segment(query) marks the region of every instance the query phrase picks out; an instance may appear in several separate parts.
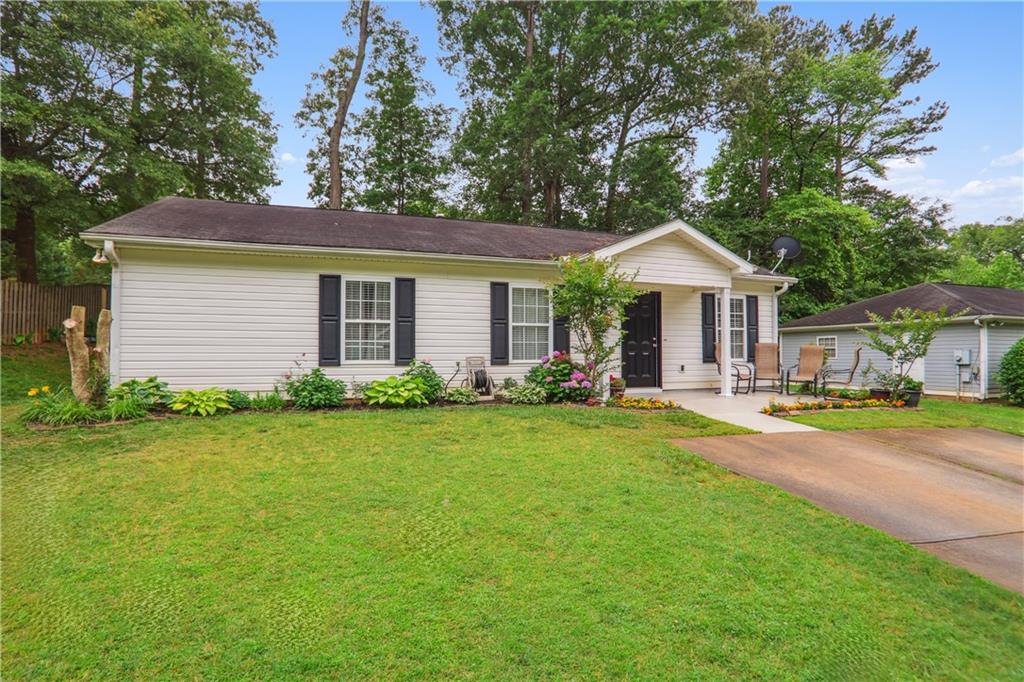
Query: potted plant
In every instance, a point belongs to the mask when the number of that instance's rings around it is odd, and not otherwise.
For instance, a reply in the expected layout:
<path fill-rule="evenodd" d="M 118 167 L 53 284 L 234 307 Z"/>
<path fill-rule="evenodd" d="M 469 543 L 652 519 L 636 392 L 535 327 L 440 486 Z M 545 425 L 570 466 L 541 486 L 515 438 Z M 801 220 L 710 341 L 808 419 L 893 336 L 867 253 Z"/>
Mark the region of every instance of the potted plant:
<path fill-rule="evenodd" d="M 623 378 L 610 375 L 609 385 L 611 397 L 620 396 L 624 395 L 626 384 L 625 380 Z"/>
<path fill-rule="evenodd" d="M 912 378 L 906 378 L 903 383 L 903 393 L 906 407 L 917 407 L 923 390 L 923 382 Z"/>

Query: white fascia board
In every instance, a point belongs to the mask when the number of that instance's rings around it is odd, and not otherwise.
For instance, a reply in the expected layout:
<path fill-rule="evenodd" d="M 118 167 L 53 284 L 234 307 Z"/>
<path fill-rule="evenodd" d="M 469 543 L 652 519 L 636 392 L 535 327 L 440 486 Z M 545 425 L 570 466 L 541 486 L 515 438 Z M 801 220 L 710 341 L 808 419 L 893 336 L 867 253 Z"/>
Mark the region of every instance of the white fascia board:
<path fill-rule="evenodd" d="M 754 266 L 698 230 L 680 220 L 677 219 L 650 229 L 595 251 L 595 255 L 602 258 L 610 258 L 646 243 L 670 234 L 676 233 L 724 263 L 731 265 L 737 270 L 737 274 L 754 274 Z"/>
<path fill-rule="evenodd" d="M 765 275 L 754 273 L 750 274 L 735 274 L 733 279 L 752 282 L 779 283 L 785 283 L 794 284 L 800 280 L 794 277 L 774 274 L 770 275 Z"/>
<path fill-rule="evenodd" d="M 213 251 L 233 253 L 254 253 L 270 255 L 285 255 L 315 257 L 338 257 L 358 259 L 397 260 L 498 263 L 517 266 L 545 267 L 555 269 L 557 265 L 554 260 L 523 259 L 439 253 L 327 247 L 322 247 L 236 242 L 114 235 L 98 233 L 80 235 L 87 245 L 97 246 L 109 241 L 119 246 L 154 247 L 180 251 Z"/>

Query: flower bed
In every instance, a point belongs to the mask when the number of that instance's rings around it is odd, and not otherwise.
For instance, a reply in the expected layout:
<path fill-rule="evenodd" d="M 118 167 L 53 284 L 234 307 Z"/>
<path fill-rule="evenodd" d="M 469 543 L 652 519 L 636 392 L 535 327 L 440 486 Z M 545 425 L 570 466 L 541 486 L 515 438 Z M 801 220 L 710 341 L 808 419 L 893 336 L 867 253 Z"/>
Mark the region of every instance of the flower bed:
<path fill-rule="evenodd" d="M 671 400 L 664 400 L 656 398 L 650 398 L 634 396 L 613 396 L 605 403 L 607 406 L 638 410 L 652 410 L 679 409 L 681 405 Z"/>
<path fill-rule="evenodd" d="M 865 399 L 863 400 L 826 400 L 806 402 L 800 401 L 793 403 L 778 403 L 773 400 L 760 411 L 768 415 L 789 415 L 796 412 L 806 412 L 880 408 L 905 408 L 905 402 L 901 400 L 892 401 L 875 399 Z"/>

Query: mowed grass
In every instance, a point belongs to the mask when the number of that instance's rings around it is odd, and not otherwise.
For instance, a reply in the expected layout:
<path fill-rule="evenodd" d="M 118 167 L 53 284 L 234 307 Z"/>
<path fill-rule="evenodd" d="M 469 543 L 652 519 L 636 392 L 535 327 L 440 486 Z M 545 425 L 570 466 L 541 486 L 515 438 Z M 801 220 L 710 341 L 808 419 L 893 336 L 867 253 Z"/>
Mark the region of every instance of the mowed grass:
<path fill-rule="evenodd" d="M 560 407 L 491 407 L 385 412 L 243 414 L 53 432 L 30 432 L 15 422 L 19 403 L 5 405 L 2 460 L 3 679 L 135 679 L 453 678 L 907 678 L 1014 679 L 1022 674 L 1024 599 L 875 531 L 834 516 L 773 488 L 729 474 L 667 443 L 668 438 L 732 432 L 733 428 L 688 413 L 648 414 Z"/>
<path fill-rule="evenodd" d="M 1024 409 L 1003 404 L 955 402 L 950 400 L 922 399 L 920 403 L 921 410 L 894 411 L 880 410 L 842 411 L 801 415 L 787 419 L 825 430 L 838 431 L 856 429 L 892 428 L 954 428 L 983 427 L 1024 436 Z"/>

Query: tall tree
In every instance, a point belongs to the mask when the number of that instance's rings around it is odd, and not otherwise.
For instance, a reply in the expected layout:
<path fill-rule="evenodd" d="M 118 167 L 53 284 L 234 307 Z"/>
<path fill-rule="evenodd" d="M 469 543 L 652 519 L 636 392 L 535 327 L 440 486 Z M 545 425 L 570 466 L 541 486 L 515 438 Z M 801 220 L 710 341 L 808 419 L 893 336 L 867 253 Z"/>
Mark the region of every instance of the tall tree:
<path fill-rule="evenodd" d="M 335 209 L 341 208 L 340 142 L 342 132 L 355 91 L 361 74 L 366 52 L 366 46 L 369 35 L 369 0 L 362 0 L 359 6 L 357 47 L 352 66 L 342 90 L 338 95 L 337 105 L 329 135 L 329 156 L 330 184 L 329 207 Z"/>
<path fill-rule="evenodd" d="M 402 27 L 390 26 L 381 30 L 375 43 L 371 70 L 367 77 L 369 106 L 358 117 L 357 131 L 363 147 L 361 204 L 373 210 L 405 214 L 434 215 L 440 208 L 441 179 L 446 166 L 440 147 L 448 136 L 450 110 L 443 106 L 422 101 L 434 95 L 433 87 L 420 76 L 425 60 L 418 52 L 416 41 Z"/>

